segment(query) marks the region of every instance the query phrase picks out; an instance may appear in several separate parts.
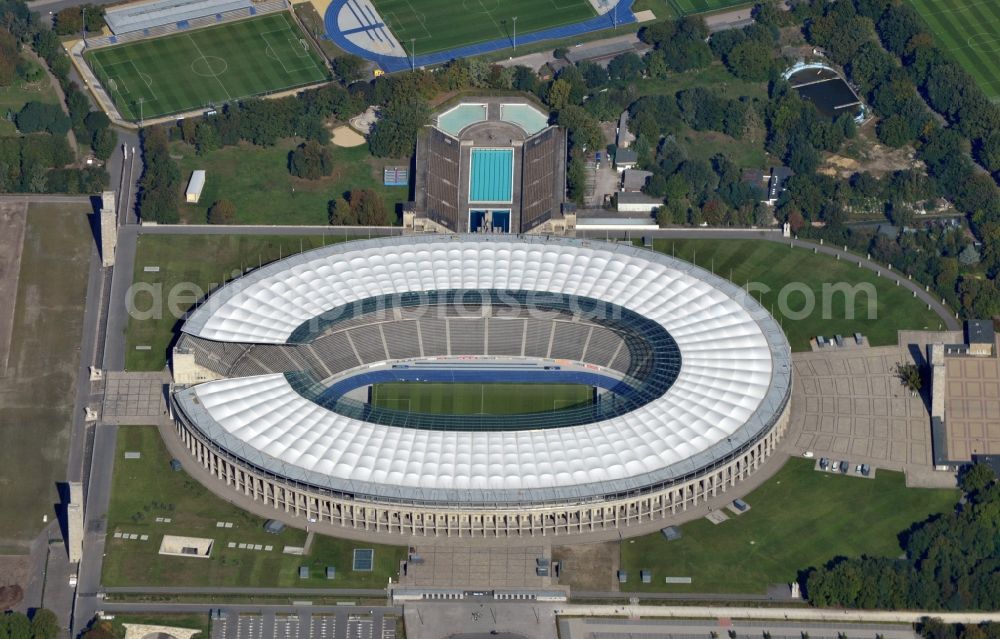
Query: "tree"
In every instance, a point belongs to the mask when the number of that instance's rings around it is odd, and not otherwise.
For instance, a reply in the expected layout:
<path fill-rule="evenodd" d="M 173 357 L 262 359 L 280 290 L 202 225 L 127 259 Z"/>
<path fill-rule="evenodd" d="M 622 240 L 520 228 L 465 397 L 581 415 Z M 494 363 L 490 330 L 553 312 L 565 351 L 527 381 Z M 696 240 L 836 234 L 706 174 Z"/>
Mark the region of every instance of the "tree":
<path fill-rule="evenodd" d="M 92 147 L 97 158 L 103 161 L 107 161 L 113 153 L 117 145 L 117 135 L 109 128 L 105 128 L 97 131 L 94 135 L 92 142 Z"/>
<path fill-rule="evenodd" d="M 959 255 L 958 260 L 963 266 L 970 267 L 980 262 L 981 258 L 980 254 L 974 245 L 969 243 L 962 251 Z"/>
<path fill-rule="evenodd" d="M 895 371 L 897 376 L 905 387 L 914 393 L 919 392 L 922 386 L 922 377 L 920 368 L 916 364 L 910 363 L 897 363 Z"/>
<path fill-rule="evenodd" d="M 996 479 L 995 473 L 989 465 L 984 463 L 976 463 L 963 468 L 959 475 L 959 486 L 962 491 L 968 494 L 977 493 L 993 483 Z"/>
<path fill-rule="evenodd" d="M 70 127 L 70 121 L 58 105 L 31 101 L 26 104 L 15 116 L 15 122 L 18 128 L 22 133 L 27 134 L 42 131 L 46 131 L 55 135 L 65 135 Z"/>
<path fill-rule="evenodd" d="M 377 192 L 367 189 L 350 191 L 349 202 L 353 218 L 357 220 L 357 224 L 364 226 L 382 226 L 390 224 L 389 214 L 381 197 Z"/>
<path fill-rule="evenodd" d="M 634 81 L 641 78 L 644 67 L 642 59 L 635 52 L 628 52 L 617 56 L 610 61 L 608 65 L 608 74 L 613 80 L 622 81 Z"/>
<path fill-rule="evenodd" d="M 358 56 L 350 55 L 343 55 L 332 58 L 331 64 L 334 74 L 346 85 L 364 78 L 365 68 L 365 61 Z"/>
<path fill-rule="evenodd" d="M 416 139 L 417 132 L 426 124 L 429 118 L 429 110 L 425 101 L 418 98 L 405 99 L 401 97 L 392 101 L 381 111 L 379 119 L 369 137 L 369 146 L 372 154 L 378 157 L 403 157 L 412 154 Z"/>
<path fill-rule="evenodd" d="M 567 129 L 570 142 L 574 148 L 594 150 L 603 147 L 603 135 L 598 120 L 586 110 L 579 106 L 571 105 L 560 110 L 557 119 L 558 124 Z"/>
<path fill-rule="evenodd" d="M 770 75 L 773 64 L 773 53 L 770 44 L 754 40 L 746 40 L 733 48 L 725 58 L 725 63 L 732 73 L 742 79 L 752 81 L 766 81 Z"/>
<path fill-rule="evenodd" d="M 207 221 L 209 224 L 222 225 L 231 225 L 236 223 L 236 207 L 230 200 L 221 199 L 212 204 L 207 213 Z"/>
<path fill-rule="evenodd" d="M 20 57 L 17 47 L 17 39 L 6 29 L 0 27 L 0 87 L 10 86 L 17 77 L 17 69 L 20 62 Z"/>
<path fill-rule="evenodd" d="M 338 197 L 328 203 L 328 217 L 330 225 L 345 226 L 357 225 L 358 223 L 351 206 L 344 197 Z"/>
<path fill-rule="evenodd" d="M 60 628 L 59 621 L 54 612 L 45 608 L 39 608 L 34 611 L 31 620 L 31 627 L 32 639 L 54 639 L 59 634 Z"/>
<path fill-rule="evenodd" d="M 313 180 L 330 175 L 333 171 L 333 157 L 329 148 L 314 141 L 308 140 L 289 153 L 288 167 L 291 174 L 301 178 Z"/>
<path fill-rule="evenodd" d="M 569 104 L 573 86 L 566 79 L 555 79 L 549 86 L 546 92 L 545 101 L 553 111 L 560 111 Z"/>

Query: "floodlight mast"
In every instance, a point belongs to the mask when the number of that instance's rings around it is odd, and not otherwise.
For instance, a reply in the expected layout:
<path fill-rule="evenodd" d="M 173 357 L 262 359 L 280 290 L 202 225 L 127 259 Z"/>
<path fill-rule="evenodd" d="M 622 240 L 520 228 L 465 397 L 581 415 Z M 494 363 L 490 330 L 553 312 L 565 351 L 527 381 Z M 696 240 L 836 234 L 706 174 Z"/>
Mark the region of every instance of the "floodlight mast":
<path fill-rule="evenodd" d="M 517 16 L 514 16 L 512 20 L 513 20 L 513 49 L 516 53 L 517 37 L 516 25 L 517 23 Z"/>
<path fill-rule="evenodd" d="M 410 54 L 411 60 L 411 71 L 415 70 L 415 42 L 416 38 L 411 38 L 411 50 Z"/>

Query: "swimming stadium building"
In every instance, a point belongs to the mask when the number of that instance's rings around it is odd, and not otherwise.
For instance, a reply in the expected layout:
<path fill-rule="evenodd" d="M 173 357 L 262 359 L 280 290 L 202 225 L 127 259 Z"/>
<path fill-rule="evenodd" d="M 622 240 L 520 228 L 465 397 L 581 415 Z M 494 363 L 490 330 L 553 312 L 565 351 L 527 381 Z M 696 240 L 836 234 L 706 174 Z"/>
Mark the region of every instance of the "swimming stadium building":
<path fill-rule="evenodd" d="M 565 233 L 575 227 L 575 209 L 565 204 L 567 141 L 565 129 L 549 124 L 547 114 L 521 96 L 469 98 L 441 111 L 417 137 L 413 202 L 404 210 L 403 225 L 409 230 L 420 232 Z"/>
<path fill-rule="evenodd" d="M 342 243 L 302 253 L 252 271 L 217 290 L 189 315 L 174 353 L 171 409 L 180 441 L 221 486 L 291 517 L 386 535 L 512 537 L 593 533 L 662 520 L 730 489 L 755 472 L 775 448 L 787 425 L 792 380 L 789 344 L 776 321 L 745 290 L 687 262 L 631 245 L 540 236 L 435 234 Z M 512 381 L 586 385 L 594 390 L 592 402 L 521 414 L 438 414 L 370 403 L 370 388 L 385 382 L 464 382 L 496 384 Z"/>

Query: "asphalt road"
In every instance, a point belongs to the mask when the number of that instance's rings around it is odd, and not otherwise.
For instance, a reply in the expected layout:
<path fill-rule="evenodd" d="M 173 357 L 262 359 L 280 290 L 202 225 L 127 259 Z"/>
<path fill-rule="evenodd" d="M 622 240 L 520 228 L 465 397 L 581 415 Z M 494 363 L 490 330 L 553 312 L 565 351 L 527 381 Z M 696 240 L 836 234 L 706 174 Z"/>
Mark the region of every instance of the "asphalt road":
<path fill-rule="evenodd" d="M 138 586 L 136 587 L 104 587 L 100 591 L 109 594 L 198 595 L 249 595 L 272 596 L 334 596 L 357 597 L 386 597 L 386 589 L 317 588 L 310 588 L 292 587 L 288 588 L 274 587 L 267 588 L 253 587 L 180 587 Z"/>

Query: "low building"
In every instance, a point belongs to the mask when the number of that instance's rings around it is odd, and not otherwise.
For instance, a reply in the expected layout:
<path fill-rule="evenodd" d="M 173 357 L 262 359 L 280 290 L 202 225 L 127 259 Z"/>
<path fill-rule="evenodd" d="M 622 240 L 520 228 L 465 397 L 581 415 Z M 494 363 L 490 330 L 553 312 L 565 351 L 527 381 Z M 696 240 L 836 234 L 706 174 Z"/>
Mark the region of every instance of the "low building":
<path fill-rule="evenodd" d="M 615 166 L 619 172 L 634 168 L 638 161 L 638 155 L 634 150 L 625 148 L 627 149 L 619 149 L 615 155 Z"/>
<path fill-rule="evenodd" d="M 663 203 L 662 199 L 651 197 L 643 193 L 625 192 L 617 193 L 617 205 L 616 210 L 619 212 L 636 212 L 653 213 Z"/>
<path fill-rule="evenodd" d="M 194 170 L 191 175 L 186 191 L 186 203 L 198 203 L 205 185 L 206 179 L 206 170 Z"/>
<path fill-rule="evenodd" d="M 628 126 L 629 118 L 629 114 L 628 110 L 624 110 L 620 116 L 616 130 L 616 144 L 619 149 L 628 149 L 635 140 L 635 135 L 632 134 Z"/>
<path fill-rule="evenodd" d="M 641 192 L 653 174 L 649 171 L 638 170 L 634 169 L 629 169 L 622 172 L 622 181 L 621 186 L 623 192 Z"/>
<path fill-rule="evenodd" d="M 968 346 L 968 354 L 973 356 L 986 357 L 992 356 L 996 337 L 994 326 L 992 320 L 968 320 L 965 325 L 966 338 L 966 342 Z"/>
<path fill-rule="evenodd" d="M 786 190 L 788 181 L 794 173 L 789 167 L 771 167 L 769 173 L 759 169 L 748 169 L 743 171 L 742 180 L 746 183 L 751 184 L 761 189 L 764 195 L 761 201 L 766 204 L 773 206 L 782 193 Z"/>

